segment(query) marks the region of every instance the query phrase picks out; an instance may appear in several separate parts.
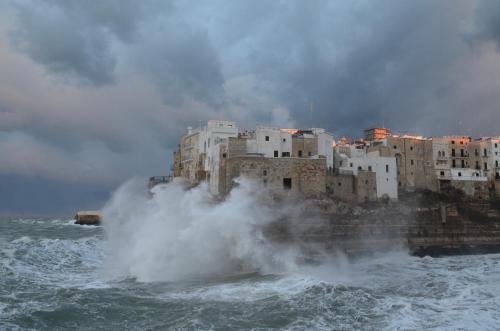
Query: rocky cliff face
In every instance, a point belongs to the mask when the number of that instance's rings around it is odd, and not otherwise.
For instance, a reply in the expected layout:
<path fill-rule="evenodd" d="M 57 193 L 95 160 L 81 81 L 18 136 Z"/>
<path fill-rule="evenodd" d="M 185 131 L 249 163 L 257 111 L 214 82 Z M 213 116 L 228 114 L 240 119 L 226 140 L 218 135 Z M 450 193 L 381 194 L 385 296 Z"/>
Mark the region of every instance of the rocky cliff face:
<path fill-rule="evenodd" d="M 497 200 L 469 200 L 458 192 L 439 194 L 428 192 L 420 192 L 404 196 L 397 202 L 374 203 L 361 205 L 344 203 L 330 199 L 308 200 L 302 205 L 291 210 L 265 229 L 265 234 L 274 241 L 282 244 L 293 243 L 301 245 L 305 250 L 314 254 L 321 251 L 340 251 L 350 254 L 360 254 L 391 249 L 396 247 L 408 249 L 414 255 L 436 255 L 500 252 L 500 205 Z"/>

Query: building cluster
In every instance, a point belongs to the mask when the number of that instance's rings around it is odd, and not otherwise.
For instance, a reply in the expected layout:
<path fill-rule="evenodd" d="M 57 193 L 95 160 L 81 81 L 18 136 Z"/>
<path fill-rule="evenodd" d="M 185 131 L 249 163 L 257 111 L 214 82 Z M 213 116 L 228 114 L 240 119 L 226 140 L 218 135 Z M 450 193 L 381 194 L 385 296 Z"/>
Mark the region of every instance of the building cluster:
<path fill-rule="evenodd" d="M 500 190 L 500 137 L 475 139 L 463 136 L 427 137 L 391 134 L 387 128 L 373 128 L 365 131 L 365 138 L 350 141 L 346 138 L 335 140 L 331 134 L 320 128 L 298 129 L 258 126 L 253 130 L 239 130 L 234 122 L 211 120 L 206 125 L 195 129 L 191 128 L 182 136 L 178 149 L 174 154 L 173 176 L 184 178 L 193 184 L 207 182 L 211 191 L 216 195 L 225 196 L 235 184 L 235 178 L 246 177 L 260 181 L 274 194 L 278 196 L 301 194 L 307 197 L 314 197 L 327 194 L 346 201 L 375 201 L 381 199 L 397 199 L 400 194 L 422 190 L 441 191 L 456 188 L 475 198 L 489 198 L 492 192 L 498 194 Z"/>

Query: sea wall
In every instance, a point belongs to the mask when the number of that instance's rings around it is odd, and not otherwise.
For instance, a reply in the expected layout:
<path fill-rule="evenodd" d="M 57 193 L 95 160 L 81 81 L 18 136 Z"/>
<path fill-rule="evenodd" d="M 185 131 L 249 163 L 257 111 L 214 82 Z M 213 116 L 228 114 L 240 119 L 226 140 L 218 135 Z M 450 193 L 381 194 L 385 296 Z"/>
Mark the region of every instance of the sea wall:
<path fill-rule="evenodd" d="M 496 202 L 465 200 L 450 196 L 441 196 L 431 193 L 415 193 L 406 196 L 398 202 L 350 204 L 328 199 L 318 200 L 308 200 L 306 204 L 300 211 L 294 210 L 293 215 L 283 217 L 266 228 L 264 233 L 274 241 L 284 244 L 299 244 L 312 254 L 321 252 L 340 251 L 349 254 L 362 254 L 398 248 L 406 249 L 414 255 L 439 255 L 496 252 L 500 252 L 500 204 Z"/>

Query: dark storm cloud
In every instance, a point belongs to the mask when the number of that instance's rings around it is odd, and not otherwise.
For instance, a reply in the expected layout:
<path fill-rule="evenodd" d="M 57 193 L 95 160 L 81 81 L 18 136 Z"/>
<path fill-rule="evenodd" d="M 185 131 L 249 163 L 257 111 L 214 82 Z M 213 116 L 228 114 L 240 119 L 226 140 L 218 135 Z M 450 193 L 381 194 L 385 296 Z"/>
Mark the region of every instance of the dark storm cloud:
<path fill-rule="evenodd" d="M 475 29 L 472 34 L 473 38 L 481 40 L 492 41 L 496 44 L 498 50 L 500 47 L 500 2 L 495 0 L 482 0 L 477 7 L 476 11 L 475 22 Z"/>
<path fill-rule="evenodd" d="M 43 65 L 51 72 L 60 74 L 69 79 L 76 79 L 85 84 L 102 85 L 114 82 L 114 71 L 117 59 L 112 50 L 113 36 L 124 42 L 132 42 L 137 26 L 142 20 L 148 18 L 158 10 L 169 8 L 159 2 L 152 1 L 147 4 L 139 1 L 119 0 L 98 1 L 52 0 L 44 1 L 22 1 L 14 2 L 17 23 L 16 28 L 12 32 L 12 38 L 18 49 L 27 54 L 35 61 Z"/>

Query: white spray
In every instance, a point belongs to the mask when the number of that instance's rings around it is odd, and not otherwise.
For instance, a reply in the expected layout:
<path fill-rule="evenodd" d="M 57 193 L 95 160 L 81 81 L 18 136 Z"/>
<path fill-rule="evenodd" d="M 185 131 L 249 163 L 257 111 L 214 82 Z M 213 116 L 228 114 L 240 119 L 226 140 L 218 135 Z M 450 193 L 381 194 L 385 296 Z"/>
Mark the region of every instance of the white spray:
<path fill-rule="evenodd" d="M 146 194 L 143 181 L 135 179 L 121 185 L 103 211 L 103 221 L 108 238 L 107 249 L 106 274 L 112 277 L 133 277 L 140 281 L 171 281 L 247 271 L 258 271 L 264 273 L 286 272 L 295 269 L 295 252 L 291 249 L 279 249 L 266 240 L 261 231 L 262 227 L 272 221 L 276 216 L 270 208 L 258 201 L 265 194 L 259 186 L 247 180 L 239 180 L 239 186 L 233 189 L 229 197 L 221 203 L 214 203 L 213 198 L 205 185 L 186 191 L 182 185 L 175 182 L 155 187 L 153 198 Z"/>

